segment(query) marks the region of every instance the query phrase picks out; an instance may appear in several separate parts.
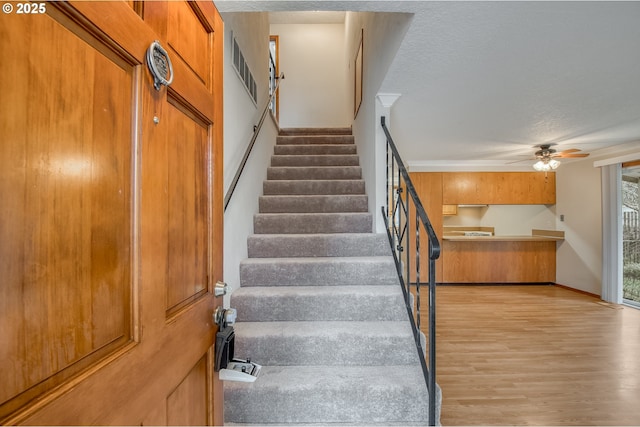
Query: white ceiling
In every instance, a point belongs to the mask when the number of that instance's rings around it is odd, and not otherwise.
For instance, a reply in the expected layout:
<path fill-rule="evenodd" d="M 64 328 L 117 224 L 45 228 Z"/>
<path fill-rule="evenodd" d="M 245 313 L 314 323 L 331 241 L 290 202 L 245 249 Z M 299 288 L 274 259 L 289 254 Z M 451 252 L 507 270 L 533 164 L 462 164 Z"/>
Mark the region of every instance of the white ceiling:
<path fill-rule="evenodd" d="M 399 148 L 408 163 L 448 161 L 497 161 L 503 163 L 524 158 L 535 151 L 532 146 L 552 142 L 557 150 L 576 148 L 589 152 L 620 144 L 640 144 L 640 2 L 471 1 L 467 2 L 449 1 L 301 1 L 215 0 L 220 11 L 383 11 L 413 12 L 414 19 L 379 91 L 402 94 L 393 107 L 394 138 L 404 142 Z M 315 18 L 296 14 L 273 14 L 272 19 L 292 23 Z M 406 142 L 407 135 L 420 135 L 419 141 Z M 317 19 L 345 19 L 340 14 L 323 18 L 318 14 Z"/>
<path fill-rule="evenodd" d="M 310 12 L 296 11 L 290 12 L 269 12 L 269 22 L 272 24 L 288 24 L 292 23 L 301 24 L 341 24 L 345 22 L 346 11 L 312 11 Z"/>

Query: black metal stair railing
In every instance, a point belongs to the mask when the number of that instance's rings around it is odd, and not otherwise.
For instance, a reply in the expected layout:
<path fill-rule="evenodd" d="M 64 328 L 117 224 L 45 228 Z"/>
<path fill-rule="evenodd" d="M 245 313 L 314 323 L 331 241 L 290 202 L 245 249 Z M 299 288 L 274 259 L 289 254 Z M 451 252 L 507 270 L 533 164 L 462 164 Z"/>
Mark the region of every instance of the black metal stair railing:
<path fill-rule="evenodd" d="M 381 207 L 398 274 L 403 291 L 407 310 L 410 319 L 419 356 L 429 393 L 429 425 L 436 425 L 436 406 L 437 402 L 436 377 L 436 299 L 435 262 L 440 256 L 440 243 L 409 176 L 386 125 L 386 119 L 383 115 L 380 121 L 386 136 L 387 144 L 386 148 L 387 160 L 386 184 L 387 188 L 386 206 Z M 428 286 L 428 307 L 426 337 L 421 324 L 421 286 Z M 424 237 L 427 241 L 427 280 L 423 281 L 424 267 L 421 263 L 421 251 Z"/>

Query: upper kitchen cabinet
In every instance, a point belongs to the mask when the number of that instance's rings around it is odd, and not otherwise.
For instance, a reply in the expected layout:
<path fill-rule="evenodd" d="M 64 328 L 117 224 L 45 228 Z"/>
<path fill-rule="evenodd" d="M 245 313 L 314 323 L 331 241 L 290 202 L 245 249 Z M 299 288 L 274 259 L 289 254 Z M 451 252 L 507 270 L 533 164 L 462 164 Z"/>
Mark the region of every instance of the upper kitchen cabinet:
<path fill-rule="evenodd" d="M 443 197 L 442 204 L 447 205 L 470 204 L 546 204 L 556 204 L 555 173 L 551 172 L 544 173 L 538 172 L 450 172 L 442 173 Z"/>

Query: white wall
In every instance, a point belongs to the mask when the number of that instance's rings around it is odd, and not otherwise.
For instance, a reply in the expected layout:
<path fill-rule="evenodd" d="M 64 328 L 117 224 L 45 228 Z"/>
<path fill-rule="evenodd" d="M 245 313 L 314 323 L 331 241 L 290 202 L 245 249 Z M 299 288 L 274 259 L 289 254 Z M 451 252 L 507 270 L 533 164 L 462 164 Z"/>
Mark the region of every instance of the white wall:
<path fill-rule="evenodd" d="M 257 124 L 268 99 L 268 58 L 269 30 L 268 13 L 222 13 L 225 29 L 224 104 L 224 162 L 225 194 L 229 187 L 253 134 L 253 126 Z M 239 287 L 239 262 L 247 257 L 247 236 L 253 232 L 253 216 L 258 210 L 258 198 L 262 193 L 262 182 L 266 177 L 266 169 L 269 163 L 278 130 L 275 123 L 268 114 L 224 216 L 224 276 L 231 292 Z M 257 105 L 253 102 L 233 67 L 231 59 L 231 35 L 232 31 L 236 38 L 257 84 L 258 96 Z M 228 306 L 228 295 L 225 299 L 225 305 Z"/>
<path fill-rule="evenodd" d="M 352 117 L 349 113 L 349 94 L 347 90 L 347 76 L 346 72 L 348 65 L 345 61 L 344 48 L 344 24 L 271 24 L 271 35 L 279 35 L 279 70 L 285 74 L 285 80 L 281 82 L 279 98 L 280 104 L 280 124 L 281 128 L 294 127 L 350 127 Z"/>
<path fill-rule="evenodd" d="M 374 216 L 374 232 L 384 232 L 380 208 L 385 202 L 385 148 L 386 140 L 383 136 L 379 116 L 382 111 L 389 113 L 388 109 L 382 108 L 375 98 L 411 22 L 413 14 L 402 13 L 347 12 L 345 22 L 346 55 L 350 73 L 348 92 L 350 96 L 350 111 L 353 116 L 354 106 L 353 100 L 355 75 L 354 63 L 362 34 L 363 36 L 363 92 L 362 103 L 353 123 L 353 130 L 369 198 L 369 210 Z M 392 122 L 388 120 L 388 125 L 392 128 Z"/>
<path fill-rule="evenodd" d="M 454 216 L 445 216 L 443 222 L 443 226 L 473 226 L 494 227 L 496 235 L 530 235 L 532 229 L 556 229 L 555 218 L 555 206 L 537 205 L 491 205 L 484 207 L 469 207 L 458 208 L 458 214 Z"/>
<path fill-rule="evenodd" d="M 253 134 L 253 126 L 258 122 L 261 111 L 268 98 L 268 72 L 264 70 L 268 65 L 269 22 L 267 13 L 222 13 L 225 39 L 224 74 L 224 176 L 225 180 L 224 189 L 227 190 L 240 163 L 246 148 Z M 252 100 L 232 64 L 231 54 L 232 32 L 236 38 L 257 84 L 258 100 L 257 105 Z"/>
<path fill-rule="evenodd" d="M 224 219 L 224 278 L 230 289 L 229 295 L 240 286 L 239 267 L 240 262 L 248 257 L 247 244 L 247 237 L 253 233 L 253 215 L 258 212 L 258 201 L 263 192 L 263 182 L 266 178 L 266 169 L 273 151 L 273 147 L 278 131 L 275 122 L 270 113 L 265 122 L 233 196 L 225 212 Z M 228 297 L 224 301 L 228 308 Z"/>
<path fill-rule="evenodd" d="M 631 154 L 632 159 L 637 157 L 632 154 L 637 153 L 639 159 L 638 142 L 592 153 L 589 158 L 578 162 L 565 162 L 556 172 L 556 181 L 557 201 L 556 208 L 557 218 L 556 223 L 557 229 L 565 231 L 565 240 L 559 247 L 557 254 L 557 283 L 602 296 L 602 272 L 603 268 L 602 235 L 602 204 L 601 171 L 593 164 L 608 159 Z M 564 222 L 560 221 L 559 216 L 564 214 Z"/>
<path fill-rule="evenodd" d="M 601 180 L 600 169 L 593 167 L 593 161 L 586 160 L 572 163 L 565 162 L 556 172 L 556 186 L 557 198 L 556 211 L 558 215 L 556 223 L 557 229 L 565 232 L 565 241 L 559 245 L 557 253 L 557 268 L 556 283 L 599 295 L 601 294 L 602 252 Z M 564 222 L 559 221 L 560 215 L 564 215 Z"/>

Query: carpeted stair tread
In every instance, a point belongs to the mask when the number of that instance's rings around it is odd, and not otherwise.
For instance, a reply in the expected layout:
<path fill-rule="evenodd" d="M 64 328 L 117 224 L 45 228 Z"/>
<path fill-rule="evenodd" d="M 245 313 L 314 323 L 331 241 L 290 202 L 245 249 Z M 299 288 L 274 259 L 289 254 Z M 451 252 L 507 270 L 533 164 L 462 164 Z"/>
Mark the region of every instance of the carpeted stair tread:
<path fill-rule="evenodd" d="M 349 145 L 354 144 L 354 137 L 351 135 L 279 135 L 276 139 L 276 145 L 305 145 L 318 144 L 322 145 L 333 144 L 345 144 Z"/>
<path fill-rule="evenodd" d="M 258 380 L 253 383 L 225 383 L 225 421 L 239 423 L 277 423 L 281 425 L 288 423 L 362 423 L 366 425 L 373 423 L 418 423 L 427 421 L 427 392 L 420 365 L 407 365 L 365 366 L 367 355 L 362 356 L 363 366 L 264 366 Z"/>
<path fill-rule="evenodd" d="M 250 258 L 293 257 L 338 257 L 361 256 L 388 256 L 390 252 L 388 239 L 385 234 L 363 233 L 337 233 L 335 234 L 256 234 L 248 236 L 248 254 Z"/>
<path fill-rule="evenodd" d="M 371 213 L 359 212 L 354 213 L 259 213 L 254 215 L 254 233 L 259 234 L 275 234 L 280 233 L 284 234 L 347 233 L 363 233 L 372 231 L 373 218 Z"/>
<path fill-rule="evenodd" d="M 286 166 L 271 166 L 267 168 L 267 179 L 270 180 L 315 179 L 321 180 L 334 179 L 344 180 L 347 179 L 362 179 L 362 170 L 360 166 L 310 166 L 306 167 Z"/>
<path fill-rule="evenodd" d="M 281 128 L 279 131 L 279 135 L 287 136 L 304 135 L 352 135 L 352 131 L 351 127 L 339 127 L 337 128 L 333 127 L 329 128 L 325 127 L 296 127 L 292 128 Z"/>
<path fill-rule="evenodd" d="M 376 366 L 388 364 L 396 365 L 415 364 L 419 363 L 411 328 L 407 321 L 332 321 L 328 322 L 308 321 L 277 321 L 272 322 L 241 322 L 236 325 L 235 353 L 239 355 L 251 355 L 252 359 L 269 366 L 347 365 L 361 365 L 365 358 L 367 365 Z"/>
<path fill-rule="evenodd" d="M 293 195 L 297 194 L 302 195 L 339 194 L 365 194 L 365 182 L 361 179 L 352 179 L 344 180 L 334 179 L 330 180 L 312 179 L 284 180 L 267 180 L 263 182 L 263 191 L 264 195 Z"/>
<path fill-rule="evenodd" d="M 275 145 L 274 150 L 274 155 L 295 155 L 299 156 L 314 155 L 353 155 L 357 154 L 357 148 L 355 144 L 307 144 L 309 145 L 297 144 L 286 145 Z"/>
<path fill-rule="evenodd" d="M 373 286 L 347 285 L 345 286 L 288 286 L 241 287 L 231 295 L 231 306 L 237 309 L 239 322 L 308 321 L 407 321 L 407 316 L 402 291 L 399 286 Z"/>
<path fill-rule="evenodd" d="M 368 199 L 366 195 L 270 195 L 259 197 L 259 213 L 297 213 L 362 212 L 368 212 Z"/>
<path fill-rule="evenodd" d="M 384 257 L 347 257 L 281 258 L 249 258 L 240 262 L 240 286 L 307 286 L 322 285 L 326 286 L 357 285 L 398 286 L 398 280 L 394 260 L 391 256 Z"/>
<path fill-rule="evenodd" d="M 359 157 L 356 155 L 324 154 L 322 155 L 273 155 L 271 158 L 271 166 L 276 167 L 301 167 L 324 166 L 359 166 Z"/>

